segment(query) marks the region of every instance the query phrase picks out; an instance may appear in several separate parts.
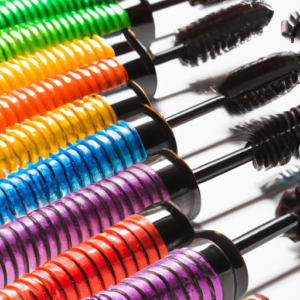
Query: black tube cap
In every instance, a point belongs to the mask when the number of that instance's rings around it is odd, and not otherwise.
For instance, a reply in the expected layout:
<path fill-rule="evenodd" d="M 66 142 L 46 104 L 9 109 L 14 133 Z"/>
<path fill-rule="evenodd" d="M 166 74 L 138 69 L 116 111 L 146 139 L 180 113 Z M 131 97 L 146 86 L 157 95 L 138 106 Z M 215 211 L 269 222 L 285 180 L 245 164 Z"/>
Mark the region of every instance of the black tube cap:
<path fill-rule="evenodd" d="M 134 46 L 131 41 L 135 39 L 136 39 L 136 37 L 134 33 L 129 29 L 122 29 L 124 30 L 117 31 L 106 35 L 102 37 L 114 50 L 116 56 L 122 55 L 135 50 Z"/>
<path fill-rule="evenodd" d="M 110 105 L 114 111 L 117 116 L 118 120 L 123 120 L 131 117 L 137 114 L 142 110 L 142 106 L 145 105 L 151 106 L 149 100 L 147 96 L 141 88 L 134 82 L 129 80 L 126 84 L 121 85 L 113 89 L 103 92 L 100 94 L 104 101 Z"/>
<path fill-rule="evenodd" d="M 249 281 L 247 268 L 244 259 L 232 241 L 225 236 L 219 233 L 219 232 L 207 230 L 208 231 L 202 231 L 196 234 L 200 241 L 194 243 L 186 247 L 199 253 L 214 270 L 218 275 L 221 281 L 223 289 L 223 300 L 238 300 L 242 298 L 248 289 L 248 283 Z"/>
<path fill-rule="evenodd" d="M 114 58 L 116 60 L 122 65 L 124 66 L 127 72 L 129 79 L 135 81 L 139 85 L 140 85 L 150 99 L 150 100 L 154 97 L 157 87 L 157 76 L 155 67 L 152 59 L 150 55 L 147 51 L 141 44 L 132 34 L 128 29 L 123 29 L 121 32 L 126 38 L 130 44 L 133 50 L 131 52 L 127 52 Z"/>
<path fill-rule="evenodd" d="M 125 0 L 118 3 L 127 13 L 129 17 L 131 23 L 131 27 L 137 37 L 148 50 L 151 44 L 155 41 L 155 26 L 151 6 L 147 0 Z"/>
<path fill-rule="evenodd" d="M 173 133 L 172 129 L 163 117 L 157 113 L 157 112 L 147 105 L 143 105 L 140 111 L 135 115 L 131 117 L 123 120 L 128 122 L 137 130 L 145 148 L 147 155 L 151 155 L 165 148 L 177 152 L 177 146 L 175 137 Z"/>
<path fill-rule="evenodd" d="M 164 149 L 147 158 L 143 163 L 154 169 L 162 180 L 170 196 L 170 200 L 178 206 L 187 217 L 189 220 L 193 220 L 200 213 L 201 207 L 201 194 L 197 183 L 192 171 L 184 161 L 174 153 L 169 150 Z"/>
<path fill-rule="evenodd" d="M 140 212 L 139 214 L 143 216 L 149 220 L 155 227 L 164 241 L 169 252 L 177 248 L 181 248 L 187 246 L 193 241 L 194 237 L 194 230 L 191 224 L 185 215 L 181 211 L 178 207 L 176 207 L 173 203 L 169 202 L 162 201 L 154 204 Z"/>

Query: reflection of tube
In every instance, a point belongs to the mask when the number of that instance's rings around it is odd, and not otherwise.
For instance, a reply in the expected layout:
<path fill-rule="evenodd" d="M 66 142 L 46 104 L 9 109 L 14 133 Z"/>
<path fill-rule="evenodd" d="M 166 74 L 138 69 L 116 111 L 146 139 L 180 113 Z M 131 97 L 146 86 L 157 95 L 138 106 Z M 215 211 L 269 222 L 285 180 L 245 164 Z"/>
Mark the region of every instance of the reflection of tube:
<path fill-rule="evenodd" d="M 288 169 L 282 172 L 274 179 L 261 187 L 262 191 L 266 194 L 278 191 L 279 192 L 290 187 L 294 187 L 296 185 L 300 182 L 300 166 L 296 165 L 292 166 Z"/>

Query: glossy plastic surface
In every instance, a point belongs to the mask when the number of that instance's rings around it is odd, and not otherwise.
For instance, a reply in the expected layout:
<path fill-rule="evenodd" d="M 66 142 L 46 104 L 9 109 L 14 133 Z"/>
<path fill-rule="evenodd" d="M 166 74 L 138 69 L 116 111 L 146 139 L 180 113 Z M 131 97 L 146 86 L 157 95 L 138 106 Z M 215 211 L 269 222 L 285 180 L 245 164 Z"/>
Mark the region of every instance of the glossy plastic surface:
<path fill-rule="evenodd" d="M 127 72 L 130 79 L 140 85 L 147 95 L 151 101 L 155 94 L 157 88 L 158 82 L 156 71 L 153 60 L 146 48 L 134 37 L 130 30 L 124 29 L 120 32 L 122 32 L 132 47 L 133 51 L 127 51 L 121 55 L 117 56 L 116 59 L 119 63 L 123 65 Z"/>
<path fill-rule="evenodd" d="M 239 300 L 244 296 L 248 288 L 249 279 L 248 276 L 248 271 L 243 257 L 233 242 L 224 235 L 216 231 L 209 230 L 205 231 L 200 231 L 198 235 L 201 241 L 191 244 L 188 248 L 192 249 L 205 258 L 207 262 L 211 265 L 219 276 L 222 283 L 223 289 L 224 300 Z"/>
<path fill-rule="evenodd" d="M 38 116 L 15 125 L 6 129 L 5 133 L 0 135 L 0 144 L 1 158 L 3 162 L 0 166 L 2 169 L 2 178 L 6 178 L 3 169 L 6 169 L 9 173 L 17 171 L 17 167 L 26 168 L 28 162 L 34 163 L 38 162 L 40 158 L 48 158 L 50 154 L 57 154 L 60 148 L 64 148 L 75 143 L 78 139 L 83 139 L 88 135 L 94 135 L 97 131 L 101 131 L 106 127 L 110 126 L 114 123 L 117 124 L 118 120 L 112 108 L 102 100 L 100 96 L 90 96 L 65 105 L 45 114 L 45 116 Z"/>
<path fill-rule="evenodd" d="M 108 291 L 101 292 L 94 297 L 87 298 L 95 300 L 105 300 L 109 299 L 118 300 L 157 299 L 164 299 L 168 300 L 183 299 L 223 300 L 221 283 L 214 269 L 197 253 L 191 250 L 186 249 L 184 250 L 177 250 L 173 251 L 165 258 L 144 270 L 123 281 L 115 287 L 111 287 Z"/>
<path fill-rule="evenodd" d="M 193 220 L 199 213 L 201 209 L 201 194 L 197 183 L 192 171 L 184 161 L 174 153 L 168 150 L 164 149 L 149 157 L 143 162 L 155 170 L 163 181 L 167 189 L 171 199 L 181 210 L 186 215 L 189 220 Z"/>
<path fill-rule="evenodd" d="M 50 77 L 54 77 L 58 74 L 63 74 L 67 72 L 83 66 L 86 64 L 91 64 L 101 59 L 110 58 L 115 56 L 114 50 L 105 42 L 106 41 L 95 34 L 92 39 L 88 38 L 84 38 L 83 40 L 75 40 L 71 43 L 67 42 L 63 45 L 56 44 L 56 47 L 48 46 L 46 50 L 40 50 L 33 55 L 31 55 L 17 59 L 13 59 L 8 62 L 4 62 L 0 64 L 0 92 L 2 93 L 28 86 L 33 83 L 37 83 Z"/>
<path fill-rule="evenodd" d="M 36 0 L 38 1 L 30 0 L 15 0 L 11 1 L 0 1 L 0 22 L 1 26 L 0 29 L 3 29 L 7 27 L 11 27 L 15 25 L 37 20 L 41 20 L 48 17 L 52 17 L 58 14 L 66 13 L 71 11 L 75 11 L 88 8 L 94 5 L 114 4 L 117 3 L 113 0 L 98 0 L 94 1 L 88 0 L 81 1 L 81 0 L 70 1 L 56 0 Z"/>
<path fill-rule="evenodd" d="M 194 229 L 191 223 L 181 210 L 175 205 L 171 202 L 160 202 L 155 204 L 148 207 L 139 213 L 151 222 L 157 230 L 162 238 L 168 250 L 169 251 L 189 245 L 193 240 L 195 238 Z"/>
<path fill-rule="evenodd" d="M 135 40 L 136 37 L 133 31 L 129 29 L 122 29 L 122 30 L 108 34 L 102 37 L 107 41 L 107 43 L 114 49 L 116 56 L 117 56 L 130 52 L 134 50 L 134 44 L 133 46 L 131 40 L 128 39 L 128 36 L 132 36 Z"/>
<path fill-rule="evenodd" d="M 54 260 L 46 262 L 43 266 L 24 276 L 0 292 L 0 299 L 15 299 L 10 292 L 12 288 L 21 296 L 27 300 L 26 293 L 28 291 L 38 298 L 42 295 L 46 297 L 45 289 L 49 292 L 51 298 L 61 299 L 78 300 L 91 296 L 120 282 L 125 278 L 150 265 L 167 255 L 167 250 L 162 239 L 153 225 L 143 217 L 138 215 L 133 215 L 127 219 L 105 230 L 103 234 L 98 234 L 87 241 L 61 254 Z"/>
<path fill-rule="evenodd" d="M 87 136 L 87 141 L 81 140 L 77 141 L 76 144 L 64 150 L 61 149 L 57 155 L 51 154 L 50 158 L 35 164 L 30 164 L 28 169 L 20 169 L 18 173 L 11 174 L 8 179 L 0 180 L 1 214 L 1 221 L 6 223 L 24 215 L 38 208 L 46 205 L 82 188 L 108 177 L 137 163 L 143 161 L 146 157 L 146 153 L 140 140 L 135 130 L 131 126 L 121 120 L 118 125 L 114 125 L 92 136 Z"/>
<path fill-rule="evenodd" d="M 139 113 L 127 119 L 126 119 L 137 131 L 141 139 L 146 150 L 148 155 L 153 154 L 165 148 L 177 152 L 177 147 L 175 137 L 172 129 L 163 117 L 158 114 L 155 110 L 146 105 L 144 105 Z"/>
<path fill-rule="evenodd" d="M 0 31 L 0 48 L 2 56 L 0 61 L 5 61 L 16 58 L 21 55 L 33 54 L 42 49 L 46 49 L 49 46 L 54 46 L 58 44 L 63 44 L 67 41 L 71 42 L 75 39 L 82 39 L 86 37 L 92 38 L 93 34 L 104 35 L 119 30 L 125 27 L 130 27 L 130 22 L 126 13 L 122 8 L 115 4 L 109 5 L 95 6 L 91 9 L 81 10 L 64 14 L 34 22 L 15 26 L 11 28 Z"/>
<path fill-rule="evenodd" d="M 0 96 L 0 132 L 4 133 L 7 127 L 31 118 L 38 115 L 44 116 L 49 111 L 75 100 L 80 99 L 91 94 L 101 92 L 125 83 L 127 80 L 127 74 L 125 69 L 113 59 L 106 59 L 100 61 L 94 62 L 73 71 L 69 71 L 63 75 L 59 74 L 54 77 L 43 80 L 35 84 L 31 84 L 26 88 L 22 88 L 18 90 L 13 90 L 9 93 L 5 93 Z"/>
<path fill-rule="evenodd" d="M 155 39 L 155 26 L 151 6 L 147 0 L 132 0 L 128 1 L 121 1 L 119 5 L 125 9 L 128 14 L 131 23 L 132 29 L 138 38 L 147 49 L 148 49 Z"/>
<path fill-rule="evenodd" d="M 111 106 L 114 111 L 119 120 L 124 120 L 139 113 L 143 109 L 143 105 L 151 106 L 150 102 L 147 96 L 143 90 L 134 82 L 129 80 L 126 84 L 121 85 L 118 87 L 101 93 L 102 99 Z"/>
<path fill-rule="evenodd" d="M 157 202 L 170 200 L 168 193 L 163 183 L 154 170 L 143 164 L 136 164 L 128 169 L 83 189 L 32 213 L 15 221 L 0 229 L 0 258 L 3 263 L 0 268 L 0 287 L 2 288 L 24 274 L 31 271 L 40 266 L 48 260 L 53 259 L 58 255 L 110 227 L 111 226 L 150 205 Z"/>

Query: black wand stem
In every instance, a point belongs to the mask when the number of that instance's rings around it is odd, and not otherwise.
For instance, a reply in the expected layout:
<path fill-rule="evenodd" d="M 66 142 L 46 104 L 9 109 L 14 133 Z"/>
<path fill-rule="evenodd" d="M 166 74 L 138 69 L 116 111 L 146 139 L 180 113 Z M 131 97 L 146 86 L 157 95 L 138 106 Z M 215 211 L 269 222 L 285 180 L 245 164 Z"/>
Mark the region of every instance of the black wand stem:
<path fill-rule="evenodd" d="M 262 245 L 271 240 L 286 232 L 298 224 L 299 216 L 297 213 L 293 212 L 274 219 L 260 226 L 233 240 L 234 243 L 242 255 L 243 255 Z"/>

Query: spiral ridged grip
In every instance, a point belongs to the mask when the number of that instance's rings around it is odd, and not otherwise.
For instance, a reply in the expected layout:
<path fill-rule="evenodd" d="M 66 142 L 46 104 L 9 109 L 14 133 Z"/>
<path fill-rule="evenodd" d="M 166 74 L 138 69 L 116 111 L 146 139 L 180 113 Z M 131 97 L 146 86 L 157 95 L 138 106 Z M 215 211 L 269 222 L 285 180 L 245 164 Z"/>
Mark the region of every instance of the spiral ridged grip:
<path fill-rule="evenodd" d="M 95 34 L 92 39 L 88 38 L 84 38 L 83 40 L 75 40 L 71 43 L 67 42 L 63 45 L 57 45 L 56 47 L 48 46 L 46 50 L 40 50 L 35 55 L 31 55 L 17 59 L 12 60 L 0 64 L 0 93 L 11 92 L 11 90 L 27 87 L 31 84 L 37 83 L 50 77 L 54 77 L 59 74 L 64 74 L 68 71 L 74 70 L 87 64 L 91 64 L 101 59 L 111 58 L 115 56 L 114 50 L 105 42 L 106 41 Z"/>
<path fill-rule="evenodd" d="M 110 5 L 94 6 L 90 9 L 80 10 L 76 12 L 72 12 L 39 21 L 14 26 L 0 31 L 0 61 L 5 61 L 19 57 L 20 55 L 33 54 L 42 49 L 46 49 L 47 46 L 55 46 L 58 44 L 63 44 L 67 41 L 71 42 L 75 39 L 82 39 L 86 37 L 92 38 L 93 34 L 103 35 L 126 28 L 130 27 L 129 19 L 127 13 L 118 5 L 112 4 Z"/>
<path fill-rule="evenodd" d="M 259 170 L 264 167 L 268 169 L 274 167 L 287 164 L 293 156 L 299 158 L 300 134 L 299 130 L 300 122 L 300 106 L 299 106 L 280 114 L 271 116 L 257 120 L 252 121 L 239 126 L 232 130 L 237 140 L 247 141 L 247 145 L 252 147 L 254 155 L 254 166 Z"/>
<path fill-rule="evenodd" d="M 63 0 L 15 0 L 11 1 L 0 1 L 0 29 L 3 29 L 7 27 L 11 27 L 18 24 L 26 23 L 37 20 L 42 20 L 42 19 L 54 16 L 58 14 L 85 9 L 94 5 L 112 4 L 117 3 L 113 0 L 98 0 L 94 1 L 84 0 L 67 1 Z"/>
<path fill-rule="evenodd" d="M 148 206 L 159 201 L 169 201 L 169 196 L 164 184 L 154 170 L 143 164 L 136 164 L 128 169 L 81 190 L 32 213 L 28 216 L 15 221 L 0 229 L 0 289 L 25 274 L 32 271 L 47 261 L 54 258 L 61 253 L 73 247 L 108 228 L 113 225 Z"/>
<path fill-rule="evenodd" d="M 14 299 L 15 295 L 19 295 L 19 298 L 27 299 L 28 293 L 33 295 L 35 299 L 52 299 L 79 300 L 91 296 L 120 282 L 125 278 L 130 276 L 143 269 L 167 255 L 167 249 L 161 237 L 155 227 L 145 218 L 139 215 L 134 215 L 105 230 L 103 234 L 97 234 L 87 241 L 80 244 L 76 247 L 66 251 L 55 259 L 47 262 L 41 267 L 15 281 L 14 283 L 5 287 L 0 293 L 0 299 Z"/>
<path fill-rule="evenodd" d="M 197 253 L 191 250 L 184 249 L 173 251 L 165 258 L 151 266 L 116 285 L 107 290 L 85 300 L 120 300 L 155 299 L 176 300 L 174 299 L 213 300 L 223 300 L 222 286 L 217 274 L 209 264 Z"/>
<path fill-rule="evenodd" d="M 26 120 L 38 115 L 45 116 L 47 112 L 75 100 L 80 99 L 88 95 L 101 92 L 125 83 L 128 78 L 125 68 L 116 61 L 112 59 L 104 59 L 70 72 L 63 75 L 59 74 L 52 78 L 40 81 L 36 84 L 32 84 L 26 88 L 22 88 L 18 90 L 14 90 L 9 93 L 5 93 L 0 96 L 0 133 L 5 133 L 8 126 L 12 126 L 16 123 Z"/>
<path fill-rule="evenodd" d="M 74 145 L 64 150 L 60 149 L 59 154 L 55 155 L 51 154 L 50 158 L 33 165 L 29 164 L 29 168 L 12 174 L 6 179 L 0 180 L 0 224 L 7 223 L 36 209 L 47 205 L 52 202 L 90 185 L 102 179 L 106 178 L 139 162 L 143 161 L 146 157 L 146 152 L 138 135 L 134 128 L 121 120 L 118 125 L 113 125 L 102 132 L 97 132 L 94 136 L 89 136 L 87 141 L 80 140 Z"/>
<path fill-rule="evenodd" d="M 48 158 L 50 153 L 54 154 L 58 153 L 59 148 L 64 148 L 75 143 L 79 139 L 84 139 L 88 135 L 94 135 L 96 131 L 101 131 L 106 127 L 118 122 L 117 118 L 112 108 L 102 100 L 100 96 L 90 96 L 65 105 L 50 112 L 43 116 L 38 116 L 8 128 L 4 134 L 0 134 L 0 166 L 1 170 L 5 169 L 9 173 L 16 172 L 18 168 L 28 168 L 27 162 L 36 163 L 41 158 Z M 3 172 L 2 179 L 5 176 Z"/>

